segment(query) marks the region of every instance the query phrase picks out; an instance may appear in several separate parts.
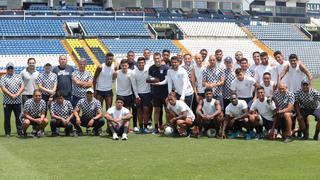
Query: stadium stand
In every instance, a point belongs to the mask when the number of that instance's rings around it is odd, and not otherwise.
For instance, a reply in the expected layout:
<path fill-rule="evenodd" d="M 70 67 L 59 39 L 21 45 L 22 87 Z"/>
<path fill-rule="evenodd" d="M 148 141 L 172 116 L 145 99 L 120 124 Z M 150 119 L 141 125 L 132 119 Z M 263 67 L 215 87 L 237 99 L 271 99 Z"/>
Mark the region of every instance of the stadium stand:
<path fill-rule="evenodd" d="M 263 23 L 251 22 L 249 26 L 246 26 L 252 33 L 255 37 L 261 40 L 307 40 L 307 37 L 304 36 L 295 25 L 284 23 Z"/>
<path fill-rule="evenodd" d="M 280 41 L 264 40 L 263 43 L 275 51 L 279 50 L 283 53 L 285 58 L 288 59 L 289 55 L 293 53 L 298 55 L 298 57 L 308 68 L 311 72 L 313 74 L 319 74 L 319 64 L 320 50 L 319 52 L 320 46 L 320 42 L 304 41 Z"/>
<path fill-rule="evenodd" d="M 217 37 L 246 37 L 246 34 L 233 22 L 189 22 L 185 21 L 183 22 L 175 22 L 183 31 L 188 37 L 212 37 L 210 36 Z"/>
<path fill-rule="evenodd" d="M 66 32 L 65 34 L 62 24 L 62 21 L 58 20 L 1 20 L 0 23 L 0 36 L 20 36 L 18 37 L 25 36 L 41 36 L 58 37 L 62 37 L 66 36 Z"/>
<path fill-rule="evenodd" d="M 120 39 L 116 40 L 106 39 L 102 39 L 103 43 L 105 44 L 109 51 L 119 56 L 125 56 L 128 51 L 131 50 L 137 53 L 138 54 L 142 54 L 145 48 L 146 49 L 147 48 L 151 50 L 151 52 L 162 52 L 163 49 L 169 49 L 172 53 L 176 53 L 180 52 L 180 49 L 175 46 L 171 41 L 172 40 L 163 40 L 143 39 Z"/>
<path fill-rule="evenodd" d="M 150 35 L 148 31 L 145 27 L 143 22 L 139 21 L 116 21 L 96 20 L 82 20 L 81 22 L 86 31 L 89 36 L 109 36 L 120 37 L 118 36 L 125 37 L 150 37 Z"/>
<path fill-rule="evenodd" d="M 67 39 L 67 41 L 69 45 L 72 50 L 73 55 L 75 56 L 78 61 L 81 58 L 85 58 L 87 60 L 87 64 L 89 65 L 94 64 L 92 60 L 88 54 L 85 50 L 83 46 L 80 41 L 81 40 L 75 39 Z"/>
<path fill-rule="evenodd" d="M 100 41 L 99 39 L 87 39 L 85 40 L 88 45 L 90 49 L 99 61 L 100 63 L 104 63 L 105 61 L 105 56 L 107 53 L 107 51 Z"/>

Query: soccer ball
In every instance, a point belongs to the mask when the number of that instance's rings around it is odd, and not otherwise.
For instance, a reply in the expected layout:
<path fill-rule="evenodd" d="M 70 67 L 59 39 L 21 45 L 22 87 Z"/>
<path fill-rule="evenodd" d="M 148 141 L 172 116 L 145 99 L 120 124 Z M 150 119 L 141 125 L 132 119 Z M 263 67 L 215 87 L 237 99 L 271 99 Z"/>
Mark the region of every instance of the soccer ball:
<path fill-rule="evenodd" d="M 211 128 L 207 130 L 206 133 L 209 139 L 210 138 L 214 138 L 215 137 L 217 133 L 216 129 Z"/>
<path fill-rule="evenodd" d="M 173 128 L 169 126 L 167 127 L 166 127 L 164 131 L 164 135 L 169 136 L 171 136 L 173 132 Z"/>

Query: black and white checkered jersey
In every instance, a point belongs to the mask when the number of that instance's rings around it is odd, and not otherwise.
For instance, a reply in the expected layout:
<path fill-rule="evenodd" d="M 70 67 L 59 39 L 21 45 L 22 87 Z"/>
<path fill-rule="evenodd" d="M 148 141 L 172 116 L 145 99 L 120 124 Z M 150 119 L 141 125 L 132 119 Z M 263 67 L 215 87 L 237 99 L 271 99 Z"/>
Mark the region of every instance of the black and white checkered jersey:
<path fill-rule="evenodd" d="M 232 81 L 236 78 L 235 73 L 233 70 L 224 69 L 223 72 L 223 73 L 225 80 L 223 88 L 222 86 L 223 98 L 226 99 L 230 99 L 231 91 L 231 89 L 230 89 Z"/>
<path fill-rule="evenodd" d="M 23 83 L 23 81 L 20 75 L 16 74 L 10 75 L 6 74 L 1 77 L 0 84 L 1 87 L 5 87 L 10 93 L 15 94 L 19 91 L 20 88 Z M 7 95 L 3 93 L 3 104 L 20 104 L 22 103 L 21 96 L 16 97 L 18 98 L 13 99 L 11 98 Z"/>
<path fill-rule="evenodd" d="M 57 75 L 54 73 L 50 72 L 49 74 L 44 72 L 42 73 L 38 76 L 38 77 L 36 81 L 37 84 L 41 84 L 41 86 L 47 89 L 52 90 L 53 88 L 57 83 Z M 46 92 L 42 92 L 42 94 L 47 95 L 48 95 L 50 94 Z"/>
<path fill-rule="evenodd" d="M 86 82 L 94 80 L 93 79 L 93 77 L 90 72 L 86 71 L 82 71 L 76 70 L 72 73 L 72 77 L 77 79 L 82 82 Z M 73 85 L 73 90 L 72 94 L 75 96 L 80 97 L 85 97 L 86 89 L 88 88 L 85 88 L 78 86 L 74 84 Z"/>
<path fill-rule="evenodd" d="M 24 107 L 24 112 L 30 113 L 29 114 L 30 116 L 34 118 L 39 118 L 41 114 L 41 113 L 45 113 L 46 111 L 46 105 L 45 101 L 41 99 L 39 103 L 36 103 L 32 97 L 31 99 L 29 99 L 25 102 Z"/>
<path fill-rule="evenodd" d="M 203 80 L 204 80 L 209 83 L 215 83 L 220 82 L 221 77 L 223 77 L 223 70 L 219 68 L 213 68 L 207 67 L 203 72 Z M 222 96 L 222 86 L 218 86 L 218 87 L 213 88 L 213 92 L 214 96 Z"/>
<path fill-rule="evenodd" d="M 312 88 L 310 88 L 309 92 L 305 93 L 302 89 L 297 90 L 294 94 L 295 94 L 295 98 L 296 102 L 298 102 L 300 106 L 300 108 L 305 109 L 317 109 L 319 107 L 320 95 L 319 91 L 316 90 Z"/>
<path fill-rule="evenodd" d="M 82 116 L 84 115 L 92 118 L 98 114 L 98 112 L 101 112 L 102 110 L 101 103 L 97 99 L 93 98 L 91 102 L 87 101 L 87 99 L 85 98 L 83 98 L 79 100 L 76 106 L 76 108 L 80 108 L 78 109 L 82 110 Z"/>
<path fill-rule="evenodd" d="M 281 94 L 278 90 L 274 92 L 273 96 L 276 102 L 276 107 L 280 110 L 284 109 L 288 107 L 288 104 L 290 104 L 294 105 L 295 99 L 294 93 L 293 93 L 289 91 L 287 91 L 283 94 Z"/>
<path fill-rule="evenodd" d="M 62 104 L 56 103 L 58 102 L 53 102 L 51 106 L 51 113 L 55 114 L 55 115 L 66 119 L 67 118 L 72 114 L 73 110 L 73 108 L 71 102 L 67 100 L 64 100 Z"/>

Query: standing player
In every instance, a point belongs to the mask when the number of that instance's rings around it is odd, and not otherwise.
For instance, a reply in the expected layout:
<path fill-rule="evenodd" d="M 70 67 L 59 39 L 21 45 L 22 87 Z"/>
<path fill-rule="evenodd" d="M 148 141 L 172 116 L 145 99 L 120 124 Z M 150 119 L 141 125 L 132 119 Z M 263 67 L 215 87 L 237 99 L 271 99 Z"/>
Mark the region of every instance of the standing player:
<path fill-rule="evenodd" d="M 257 66 L 258 67 L 260 64 L 260 52 L 256 51 L 254 53 L 253 51 L 252 59 L 253 57 L 254 64 L 251 65 L 249 69 L 254 72 L 255 72 Z"/>
<path fill-rule="evenodd" d="M 80 99 L 84 98 L 86 93 L 86 90 L 92 86 L 93 78 L 90 72 L 89 72 L 85 70 L 87 63 L 87 62 L 85 59 L 81 58 L 79 62 L 79 70 L 75 70 L 72 74 L 73 90 L 72 95 L 73 93 L 72 102 L 73 107 L 75 107 L 77 103 Z"/>
<path fill-rule="evenodd" d="M 217 49 L 215 52 L 215 56 L 214 54 L 216 61 L 216 65 L 217 67 L 222 69 L 226 67 L 224 67 L 223 57 L 223 53 L 221 49 Z M 209 58 L 210 60 L 210 57 Z"/>
<path fill-rule="evenodd" d="M 93 131 L 95 136 L 99 136 L 100 134 L 100 128 L 105 124 L 105 120 L 103 119 L 101 103 L 96 99 L 92 96 L 94 92 L 92 88 L 90 88 L 86 90 L 86 97 L 82 99 L 79 100 L 73 112 L 75 117 L 75 118 L 72 119 L 72 123 L 73 123 L 78 135 L 81 136 L 83 135 L 82 130 L 80 126 L 82 126 L 88 128 L 93 127 Z M 80 115 L 80 111 L 82 111 L 82 114 L 80 118 Z"/>
<path fill-rule="evenodd" d="M 194 67 L 195 77 L 196 95 L 197 95 L 196 98 L 197 102 L 198 102 L 205 97 L 204 94 L 204 89 L 205 89 L 202 84 L 202 76 L 204 69 L 205 71 L 205 66 L 203 62 L 203 60 L 201 54 L 197 54 L 195 55 L 195 59 L 196 65 Z"/>
<path fill-rule="evenodd" d="M 208 51 L 205 49 L 201 49 L 199 53 L 200 53 L 202 57 L 202 61 L 205 63 L 207 63 L 208 59 L 207 60 Z"/>
<path fill-rule="evenodd" d="M 320 129 L 320 98 L 320 92 L 310 87 L 310 81 L 305 79 L 301 83 L 301 89 L 295 92 L 295 98 L 296 102 L 295 105 L 295 109 L 297 113 L 297 118 L 299 123 L 299 127 L 301 131 L 302 131 L 304 135 L 304 139 L 308 139 L 309 137 L 309 127 L 308 116 L 311 115 L 315 116 L 315 119 L 317 122 L 315 130 L 315 133 L 313 137 L 314 140 L 318 140 L 319 133 Z"/>
<path fill-rule="evenodd" d="M 53 102 L 50 111 L 51 109 L 51 119 L 50 124 L 52 135 L 53 136 L 59 136 L 59 133 L 57 132 L 57 128 L 64 127 L 65 129 L 65 135 L 69 137 L 73 129 L 73 123 L 72 125 L 71 120 L 74 116 L 73 113 L 73 109 L 72 105 L 70 101 L 64 99 L 64 97 L 63 92 L 57 92 L 55 102 Z"/>
<path fill-rule="evenodd" d="M 168 93 L 168 87 L 166 78 L 169 67 L 168 66 L 161 63 L 161 54 L 156 52 L 153 56 L 154 61 L 154 65 L 152 65 L 149 69 L 149 76 L 153 78 L 157 78 L 160 82 L 151 84 L 152 103 L 154 108 L 154 119 L 155 127 L 153 133 L 156 134 L 159 132 L 159 129 L 162 125 L 162 112 L 161 114 L 163 107 L 166 106 L 165 98 L 166 100 Z"/>
<path fill-rule="evenodd" d="M 271 80 L 271 73 L 267 72 L 266 71 L 263 75 L 263 82 L 260 83 L 260 86 L 264 88 L 264 92 L 266 97 L 272 97 L 273 94 L 276 89 L 277 88 L 276 83 Z"/>
<path fill-rule="evenodd" d="M 240 68 L 241 68 L 241 60 L 243 57 L 243 53 L 241 51 L 237 51 L 235 54 L 235 58 L 236 62 L 235 63 L 237 64 L 234 65 L 235 69 Z"/>
<path fill-rule="evenodd" d="M 71 101 L 72 93 L 72 74 L 74 70 L 73 66 L 67 65 L 67 57 L 64 55 L 60 55 L 59 58 L 59 65 L 53 68 L 52 72 L 56 74 L 57 76 L 57 91 L 63 91 L 65 96 L 65 99 Z"/>
<path fill-rule="evenodd" d="M 254 71 L 252 71 L 249 67 L 248 60 L 246 58 L 242 58 L 240 61 L 240 66 L 242 70 L 245 74 L 246 76 L 251 77 L 253 78 L 254 76 Z"/>
<path fill-rule="evenodd" d="M 197 111 L 198 121 L 197 123 L 199 127 L 200 132 L 202 128 L 206 131 L 210 128 L 212 128 L 216 129 L 216 132 L 219 132 L 221 126 L 223 121 L 223 114 L 221 109 L 220 102 L 214 99 L 213 98 L 213 92 L 211 88 L 206 88 L 205 91 L 205 98 L 199 101 L 199 103 L 197 107 Z"/>
<path fill-rule="evenodd" d="M 93 86 L 95 90 L 96 97 L 100 102 L 102 106 L 104 101 L 105 101 L 106 105 L 106 110 L 108 110 L 112 105 L 113 93 L 112 89 L 113 81 L 116 79 L 117 75 L 117 69 L 115 65 L 113 65 L 113 61 L 114 55 L 110 52 L 106 54 L 106 58 L 105 63 L 102 64 L 98 66 L 95 72 L 93 79 Z"/>
<path fill-rule="evenodd" d="M 57 86 L 57 76 L 55 73 L 51 72 L 51 69 L 52 67 L 50 63 L 46 63 L 44 67 L 44 72 L 40 74 L 37 80 L 37 84 L 39 88 L 42 93 L 42 98 L 45 102 L 49 104 L 48 102 L 51 101 L 56 92 Z"/>
<path fill-rule="evenodd" d="M 170 50 L 166 50 L 166 49 L 162 51 L 162 63 L 170 67 L 171 66 L 170 57 Z"/>
<path fill-rule="evenodd" d="M 11 122 L 10 122 L 12 110 L 14 112 L 15 118 L 16 127 L 18 135 L 22 135 L 22 126 L 20 118 L 21 108 L 21 94 L 24 90 L 24 86 L 22 78 L 18 75 L 14 73 L 14 67 L 13 63 L 8 63 L 6 66 L 6 74 L 4 74 L 1 78 L 0 83 L 1 89 L 3 93 L 3 97 L 4 119 L 4 125 L 5 133 L 6 137 L 10 137 L 11 133 Z"/>
<path fill-rule="evenodd" d="M 261 84 L 259 83 L 263 82 L 263 75 L 265 72 L 269 72 L 271 75 L 271 79 L 275 82 L 277 82 L 277 75 L 272 73 L 274 72 L 272 67 L 270 66 L 269 62 L 269 58 L 267 53 L 265 52 L 261 52 L 263 53 L 260 53 L 261 64 L 260 65 L 256 67 L 256 70 L 254 74 L 255 74 L 255 78 L 258 84 Z"/>
<path fill-rule="evenodd" d="M 28 67 L 23 70 L 20 74 L 23 81 L 25 87 L 23 92 L 22 93 L 22 104 L 24 104 L 26 100 L 32 98 L 34 90 L 37 89 L 38 89 L 36 82 L 37 79 L 39 75 L 39 72 L 35 69 L 36 61 L 34 58 L 29 58 L 27 61 Z"/>
<path fill-rule="evenodd" d="M 128 60 L 124 59 L 122 59 L 120 65 L 121 69 L 119 71 L 118 69 L 117 76 L 116 86 L 117 92 L 117 96 L 123 97 L 124 101 L 124 106 L 130 110 L 133 104 L 132 86 L 131 78 L 132 74 L 132 70 L 127 68 L 129 68 L 129 65 Z"/>
<path fill-rule="evenodd" d="M 176 94 L 178 99 L 179 99 L 186 102 L 186 104 L 190 107 L 192 107 L 193 95 L 194 92 L 191 84 L 189 80 L 188 75 L 185 69 L 179 67 L 179 62 L 177 57 L 175 56 L 174 55 L 171 59 L 171 67 L 168 71 L 167 75 L 168 83 L 168 92 L 170 93 L 174 88 L 174 91 L 178 94 Z"/>
<path fill-rule="evenodd" d="M 146 69 L 147 69 L 153 65 L 154 63 L 154 62 L 151 56 L 151 51 L 149 49 L 145 49 L 143 53 L 144 58 L 145 58 L 146 63 L 145 67 L 146 65 Z"/>
<path fill-rule="evenodd" d="M 232 58 L 228 56 L 224 60 L 226 68 L 223 71 L 223 75 L 225 79 L 225 81 L 222 89 L 223 99 L 223 103 L 226 108 L 230 103 L 230 101 L 231 89 L 230 89 L 232 81 L 235 79 L 235 73 L 233 67 L 233 62 Z"/>
<path fill-rule="evenodd" d="M 289 62 L 284 60 L 283 54 L 279 51 L 275 51 L 273 55 L 275 60 L 278 62 L 277 67 L 276 65 L 276 70 L 278 78 L 278 81 L 276 82 L 277 84 L 280 83 L 280 75 L 283 70 L 283 68 L 289 65 Z M 282 82 L 286 83 L 286 77 L 283 77 L 281 81 Z"/>
<path fill-rule="evenodd" d="M 185 135 L 185 131 L 192 126 L 195 118 L 195 116 L 190 108 L 185 102 L 181 100 L 177 100 L 175 92 L 170 92 L 168 96 L 168 103 L 167 105 L 169 117 L 169 122 L 172 127 L 177 128 L 178 126 L 178 131 L 180 135 Z"/>
<path fill-rule="evenodd" d="M 222 69 L 220 69 L 217 65 L 217 61 L 215 57 L 216 56 L 211 55 L 209 58 L 207 67 L 203 72 L 202 79 L 203 77 L 202 84 L 203 86 L 207 88 L 211 88 L 213 89 L 214 99 L 219 100 L 221 105 L 222 109 L 224 109 L 222 92 L 222 88 L 224 84 L 225 79 L 224 78 Z"/>
<path fill-rule="evenodd" d="M 150 116 L 151 108 L 151 103 L 152 97 L 150 88 L 150 84 L 146 82 L 149 76 L 147 67 L 145 69 L 146 62 L 144 57 L 139 57 L 137 61 L 138 64 L 138 68 L 134 69 L 131 78 L 133 89 L 135 96 L 135 102 L 137 107 L 138 117 L 140 129 L 140 133 L 149 133 L 148 129 L 147 127 Z"/>
<path fill-rule="evenodd" d="M 116 102 L 116 106 L 109 108 L 106 113 L 105 118 L 107 119 L 108 129 L 107 127 L 107 132 L 111 135 L 113 140 L 117 140 L 119 139 L 118 135 L 120 135 L 122 136 L 122 140 L 128 140 L 128 135 L 127 137 L 128 132 L 130 119 L 132 118 L 132 116 L 129 110 L 123 106 L 124 104 L 124 99 L 121 97 L 117 97 Z"/>
<path fill-rule="evenodd" d="M 30 99 L 25 102 L 24 107 L 23 119 L 23 123 L 22 128 L 23 126 L 23 131 L 25 138 L 27 135 L 27 129 L 30 125 L 34 126 L 34 128 L 36 132 L 36 136 L 39 137 L 44 136 L 44 130 L 48 123 L 48 119 L 45 117 L 46 109 L 46 104 L 44 100 L 42 100 L 41 93 L 41 91 L 37 89 L 38 90 L 35 90 L 33 94 L 33 98 Z"/>

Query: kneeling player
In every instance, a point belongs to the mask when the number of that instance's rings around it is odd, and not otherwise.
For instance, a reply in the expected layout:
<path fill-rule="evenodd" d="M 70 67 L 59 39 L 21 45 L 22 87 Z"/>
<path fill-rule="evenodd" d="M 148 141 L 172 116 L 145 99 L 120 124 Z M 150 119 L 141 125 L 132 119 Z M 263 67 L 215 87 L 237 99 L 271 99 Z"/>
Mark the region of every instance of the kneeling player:
<path fill-rule="evenodd" d="M 248 120 L 248 107 L 246 101 L 242 100 L 238 100 L 238 99 L 237 95 L 233 93 L 230 97 L 231 102 L 226 108 L 226 116 L 224 121 L 222 130 L 221 134 L 222 138 L 226 138 L 225 133 L 226 128 L 231 129 L 232 131 L 231 136 L 230 134 L 229 138 L 234 138 L 238 136 L 242 129 L 242 127 L 246 128 L 247 132 L 246 136 L 245 134 L 245 139 L 250 140 L 253 136 L 254 122 Z"/>
<path fill-rule="evenodd" d="M 112 107 L 108 109 L 106 114 L 105 117 L 107 120 L 108 127 L 107 132 L 111 135 L 112 135 L 113 140 L 117 140 L 119 139 L 118 135 L 122 135 L 122 140 L 127 140 L 128 138 L 127 133 L 128 133 L 130 118 L 131 120 L 132 116 L 130 112 L 127 108 L 124 107 L 124 100 L 123 98 L 118 96 L 116 100 L 116 106 Z"/>
<path fill-rule="evenodd" d="M 212 88 L 206 88 L 205 91 L 205 99 L 199 101 L 199 103 L 197 107 L 197 113 L 198 117 L 197 120 L 198 120 L 197 124 L 199 127 L 200 132 L 202 128 L 206 131 L 211 128 L 215 129 L 217 133 L 218 132 L 219 132 L 221 125 L 223 121 L 223 114 L 221 110 L 221 106 L 219 101 L 214 99 L 213 98 L 213 93 Z"/>
<path fill-rule="evenodd" d="M 25 137 L 27 136 L 27 132 L 26 134 L 27 128 L 31 125 L 33 125 L 36 131 L 35 135 L 39 137 L 44 135 L 44 129 L 48 123 L 48 121 L 46 117 L 45 119 L 46 108 L 46 104 L 44 100 L 42 100 L 41 91 L 36 89 L 33 93 L 33 98 L 30 99 L 26 101 L 24 105 L 23 122 L 23 132 Z"/>
<path fill-rule="evenodd" d="M 193 125 L 193 124 L 195 117 L 195 116 L 190 108 L 185 102 L 181 100 L 177 100 L 176 95 L 176 93 L 172 92 L 168 94 L 168 102 L 167 107 L 169 115 L 169 122 L 172 127 L 176 129 L 178 125 L 178 131 L 180 135 L 185 135 L 185 130 Z"/>
<path fill-rule="evenodd" d="M 64 127 L 66 136 L 70 136 L 70 132 L 71 133 L 73 128 L 73 124 L 71 123 L 71 119 L 74 118 L 72 105 L 70 101 L 64 99 L 64 95 L 60 90 L 56 95 L 56 100 L 52 103 L 51 108 L 51 118 L 50 125 L 52 133 L 52 136 L 59 136 L 59 132 L 57 132 L 57 128 Z"/>

